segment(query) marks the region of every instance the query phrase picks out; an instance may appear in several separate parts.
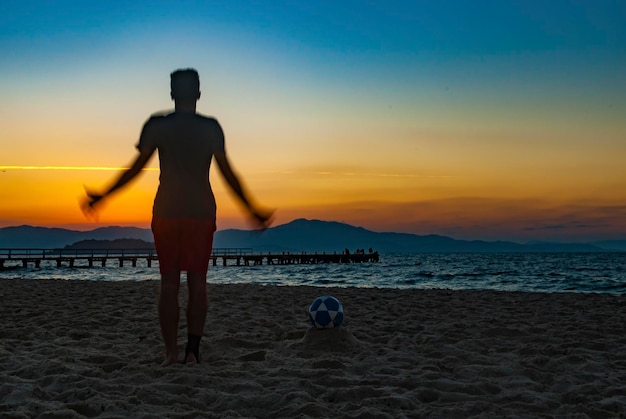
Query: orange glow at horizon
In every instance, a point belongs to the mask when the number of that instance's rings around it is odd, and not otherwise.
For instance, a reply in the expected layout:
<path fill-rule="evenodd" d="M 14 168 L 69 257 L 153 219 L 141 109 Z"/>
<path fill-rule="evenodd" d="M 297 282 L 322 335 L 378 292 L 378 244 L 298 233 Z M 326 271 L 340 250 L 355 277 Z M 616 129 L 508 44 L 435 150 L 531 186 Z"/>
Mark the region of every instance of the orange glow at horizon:
<path fill-rule="evenodd" d="M 400 231 L 418 234 L 442 234 L 457 238 L 498 239 L 504 234 L 521 240 L 534 238 L 538 234 L 558 234 L 563 238 L 577 239 L 594 232 L 608 237 L 626 231 L 626 206 L 622 205 L 626 197 L 626 189 L 620 179 L 607 183 L 605 189 L 597 188 L 594 200 L 585 199 L 586 190 L 552 190 L 552 186 L 540 175 L 525 174 L 518 180 L 511 176 L 492 177 L 462 176 L 460 172 L 452 174 L 428 174 L 417 172 L 382 170 L 361 170 L 356 167 L 321 167 L 317 170 L 307 169 L 240 173 L 251 194 L 260 205 L 277 209 L 275 224 L 282 224 L 296 218 L 310 218 L 345 222 L 377 231 Z M 0 166 L 0 212 L 3 216 L 0 226 L 28 224 L 72 228 L 87 230 L 108 225 L 131 225 L 146 228 L 150 225 L 152 205 L 158 182 L 158 168 L 150 168 L 127 188 L 117 193 L 105 202 L 95 220 L 86 219 L 79 209 L 85 186 L 99 191 L 115 178 L 111 173 L 123 168 L 88 166 Z M 211 180 L 218 205 L 218 230 L 249 227 L 244 211 L 228 191 L 223 181 L 214 168 Z M 588 174 L 590 185 L 598 184 L 597 175 Z M 47 170 L 54 171 L 54 176 L 41 175 Z M 579 178 L 578 185 L 585 186 Z"/>
<path fill-rule="evenodd" d="M 119 171 L 129 169 L 126 167 L 112 167 L 90 166 L 0 166 L 0 171 L 13 170 L 48 170 L 71 171 Z M 147 167 L 141 170 L 148 171 L 158 171 L 158 168 Z"/>

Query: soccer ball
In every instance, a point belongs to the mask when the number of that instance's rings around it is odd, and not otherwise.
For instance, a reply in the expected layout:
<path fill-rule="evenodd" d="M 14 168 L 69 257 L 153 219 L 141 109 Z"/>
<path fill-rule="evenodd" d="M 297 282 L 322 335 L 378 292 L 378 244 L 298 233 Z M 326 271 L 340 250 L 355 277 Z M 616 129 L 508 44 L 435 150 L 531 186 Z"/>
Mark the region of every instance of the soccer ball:
<path fill-rule="evenodd" d="M 332 296 L 321 296 L 314 300 L 309 309 L 309 317 L 311 322 L 315 328 L 320 329 L 334 328 L 340 326 L 344 318 L 343 307 L 339 300 Z"/>

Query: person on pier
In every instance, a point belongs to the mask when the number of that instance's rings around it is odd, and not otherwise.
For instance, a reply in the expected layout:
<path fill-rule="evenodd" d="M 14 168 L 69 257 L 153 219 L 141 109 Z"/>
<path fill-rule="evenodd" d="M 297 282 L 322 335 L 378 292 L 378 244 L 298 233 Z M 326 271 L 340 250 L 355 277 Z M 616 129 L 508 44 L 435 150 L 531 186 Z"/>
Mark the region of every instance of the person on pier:
<path fill-rule="evenodd" d="M 193 69 L 181 69 L 171 73 L 171 96 L 175 104 L 175 112 L 150 117 L 143 127 L 137 147 L 138 153 L 130 168 L 122 172 L 105 192 L 100 193 L 88 191 L 83 208 L 88 215 L 110 194 L 125 186 L 139 174 L 157 149 L 160 162 L 160 182 L 153 205 L 152 229 L 159 262 L 161 279 L 158 309 L 161 329 L 165 346 L 164 366 L 178 362 L 178 347 L 177 338 L 179 315 L 178 296 L 182 271 L 186 271 L 189 298 L 187 308 L 188 340 L 183 361 L 187 363 L 199 363 L 199 346 L 204 329 L 207 312 L 206 278 L 216 224 L 216 204 L 209 180 L 209 170 L 213 158 L 227 183 L 244 205 L 257 227 L 263 229 L 269 227 L 273 211 L 257 209 L 250 199 L 237 175 L 232 168 L 225 150 L 223 130 L 217 120 L 197 113 L 196 107 L 200 94 L 199 74 Z"/>

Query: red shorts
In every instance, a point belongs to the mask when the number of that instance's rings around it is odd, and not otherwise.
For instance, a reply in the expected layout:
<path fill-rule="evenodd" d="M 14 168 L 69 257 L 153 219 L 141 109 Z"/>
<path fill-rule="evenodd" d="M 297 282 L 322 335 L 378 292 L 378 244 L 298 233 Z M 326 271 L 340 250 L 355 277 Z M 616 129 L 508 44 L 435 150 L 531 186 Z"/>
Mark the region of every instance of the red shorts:
<path fill-rule="evenodd" d="M 215 221 L 191 219 L 167 218 L 153 217 L 152 224 L 152 230 L 159 262 L 159 269 L 161 274 L 184 271 L 202 274 L 206 274 L 212 249 L 213 237 L 216 227 Z"/>

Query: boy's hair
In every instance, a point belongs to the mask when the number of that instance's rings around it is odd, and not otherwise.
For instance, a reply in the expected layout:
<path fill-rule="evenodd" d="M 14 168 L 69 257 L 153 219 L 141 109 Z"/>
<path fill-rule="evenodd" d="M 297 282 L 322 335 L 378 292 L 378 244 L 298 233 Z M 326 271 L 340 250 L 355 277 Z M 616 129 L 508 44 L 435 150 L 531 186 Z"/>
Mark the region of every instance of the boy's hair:
<path fill-rule="evenodd" d="M 195 100 L 199 98 L 200 90 L 199 73 L 194 69 L 189 68 L 185 69 L 178 69 L 170 74 L 171 82 L 171 95 L 173 99 L 190 100 Z"/>

